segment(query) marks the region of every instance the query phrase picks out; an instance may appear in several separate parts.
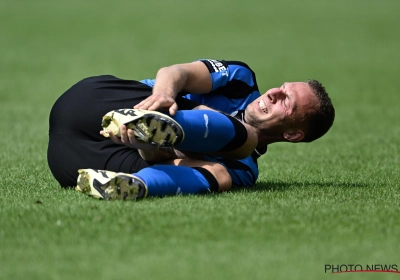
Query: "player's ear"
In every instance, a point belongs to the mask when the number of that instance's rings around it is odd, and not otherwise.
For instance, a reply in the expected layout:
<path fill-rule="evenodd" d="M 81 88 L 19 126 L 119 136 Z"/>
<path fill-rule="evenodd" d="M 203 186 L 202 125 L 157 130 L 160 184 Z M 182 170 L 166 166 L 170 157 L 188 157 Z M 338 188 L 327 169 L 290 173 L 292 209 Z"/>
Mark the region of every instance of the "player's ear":
<path fill-rule="evenodd" d="M 296 130 L 298 131 L 289 132 L 285 132 L 283 135 L 284 138 L 290 142 L 297 142 L 301 141 L 304 137 L 304 132 L 301 130 Z"/>

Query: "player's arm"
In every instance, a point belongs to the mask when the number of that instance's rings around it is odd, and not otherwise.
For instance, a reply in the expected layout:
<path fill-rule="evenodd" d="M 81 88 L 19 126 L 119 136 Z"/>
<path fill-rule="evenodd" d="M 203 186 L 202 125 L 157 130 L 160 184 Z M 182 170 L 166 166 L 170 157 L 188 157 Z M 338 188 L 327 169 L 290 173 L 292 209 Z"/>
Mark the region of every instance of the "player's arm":
<path fill-rule="evenodd" d="M 134 107 L 136 109 L 156 110 L 162 108 L 168 108 L 171 115 L 175 114 L 178 108 L 175 99 L 180 91 L 185 91 L 193 93 L 202 94 L 210 92 L 212 88 L 212 80 L 210 76 L 210 73 L 206 65 L 200 61 L 182 64 L 177 64 L 159 69 L 157 73 L 152 95 L 141 102 Z"/>

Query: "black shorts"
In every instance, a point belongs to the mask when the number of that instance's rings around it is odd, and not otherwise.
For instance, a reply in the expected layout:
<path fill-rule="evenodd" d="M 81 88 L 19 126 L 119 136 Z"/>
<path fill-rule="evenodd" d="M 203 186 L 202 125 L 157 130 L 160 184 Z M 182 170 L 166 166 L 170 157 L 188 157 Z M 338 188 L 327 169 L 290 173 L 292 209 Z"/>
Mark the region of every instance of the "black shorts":
<path fill-rule="evenodd" d="M 132 107 L 152 94 L 152 88 L 138 81 L 124 80 L 109 75 L 87 78 L 77 83 L 58 98 L 51 110 L 49 124 L 49 140 L 47 157 L 49 166 L 52 173 L 61 186 L 75 186 L 78 175 L 78 169 L 87 168 L 108 170 L 118 172 L 133 173 L 150 165 L 141 158 L 137 150 L 121 145 L 114 144 L 111 139 L 104 137 L 98 133 L 102 129 L 101 124 L 102 117 L 108 112 L 112 110 Z M 176 100 L 180 109 L 191 109 L 198 104 L 180 97 Z"/>

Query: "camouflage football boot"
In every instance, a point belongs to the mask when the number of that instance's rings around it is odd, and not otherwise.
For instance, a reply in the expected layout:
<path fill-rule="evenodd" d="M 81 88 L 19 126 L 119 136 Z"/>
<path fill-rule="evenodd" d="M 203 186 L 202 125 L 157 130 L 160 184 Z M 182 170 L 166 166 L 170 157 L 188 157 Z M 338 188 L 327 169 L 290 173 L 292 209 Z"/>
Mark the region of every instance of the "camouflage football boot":
<path fill-rule="evenodd" d="M 141 141 L 155 145 L 159 147 L 171 147 L 182 142 L 184 138 L 184 132 L 181 126 L 173 119 L 169 116 L 156 111 L 143 110 L 139 109 L 121 109 L 108 112 L 102 119 L 102 126 L 105 132 L 103 135 L 109 137 L 107 130 L 111 131 L 115 136 L 120 136 L 120 125 L 124 124 L 128 129 L 132 129 L 137 139 Z"/>
<path fill-rule="evenodd" d="M 133 200 L 133 201 L 145 198 L 148 192 L 146 184 L 139 178 L 133 175 L 124 173 L 117 173 L 103 170 L 85 169 L 78 170 L 79 174 L 77 181 L 77 185 L 75 189 L 90 196 L 100 199 L 111 200 Z"/>

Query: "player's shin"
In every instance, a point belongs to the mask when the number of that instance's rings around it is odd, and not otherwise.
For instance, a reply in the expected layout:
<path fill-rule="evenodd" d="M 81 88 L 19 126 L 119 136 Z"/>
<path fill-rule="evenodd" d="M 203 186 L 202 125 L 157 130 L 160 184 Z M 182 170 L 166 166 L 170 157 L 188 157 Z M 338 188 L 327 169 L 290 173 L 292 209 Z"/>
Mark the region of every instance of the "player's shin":
<path fill-rule="evenodd" d="M 179 123 L 185 132 L 185 136 L 182 142 L 176 146 L 177 149 L 195 152 L 211 153 L 214 152 L 228 152 L 239 148 L 247 141 L 247 130 L 243 123 L 236 119 L 228 115 L 223 114 L 219 112 L 208 110 L 183 110 L 177 112 L 173 119 Z"/>
<path fill-rule="evenodd" d="M 218 191 L 219 187 L 218 182 L 212 174 L 206 169 L 199 167 L 192 168 L 185 166 L 161 165 L 156 165 L 154 166 L 145 168 L 134 174 L 136 176 L 142 179 L 146 184 L 149 196 L 161 196 L 181 194 L 196 194 L 207 193 L 213 191 Z"/>

